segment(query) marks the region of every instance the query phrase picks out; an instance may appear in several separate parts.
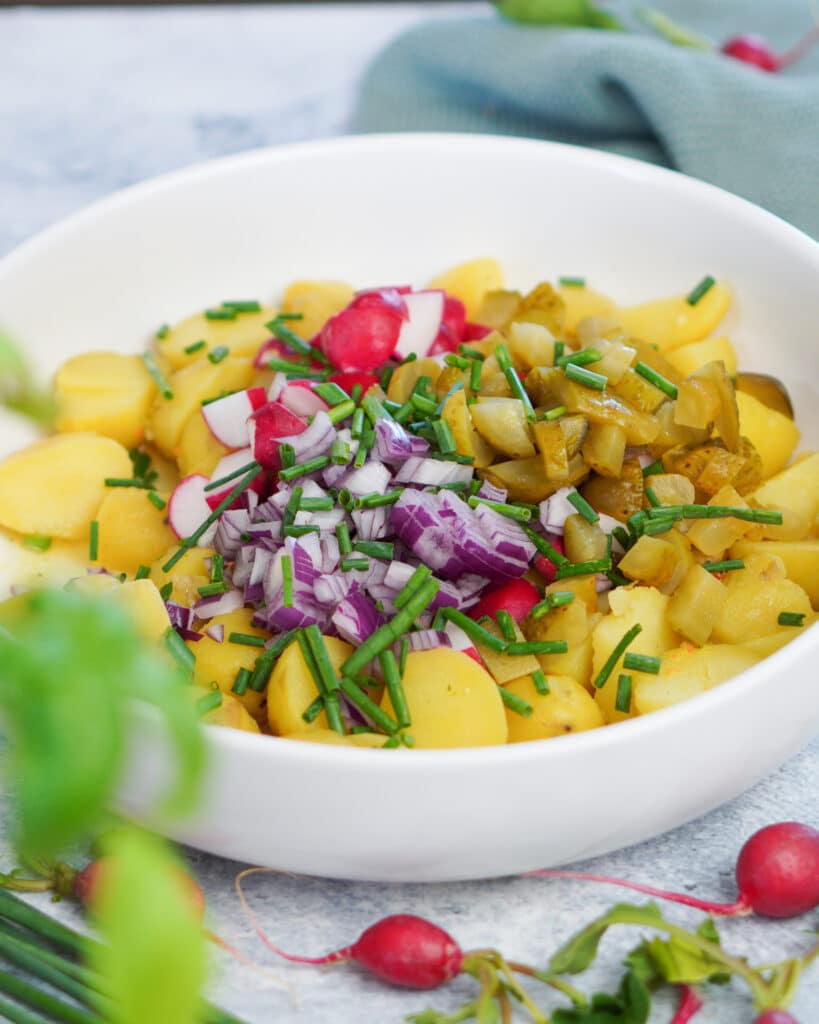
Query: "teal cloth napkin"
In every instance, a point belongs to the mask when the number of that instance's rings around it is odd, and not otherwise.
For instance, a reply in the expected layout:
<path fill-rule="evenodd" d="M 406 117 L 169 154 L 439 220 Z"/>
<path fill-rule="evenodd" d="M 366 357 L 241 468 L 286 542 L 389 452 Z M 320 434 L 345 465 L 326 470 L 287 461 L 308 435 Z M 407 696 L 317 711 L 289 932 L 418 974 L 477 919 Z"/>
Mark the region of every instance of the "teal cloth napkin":
<path fill-rule="evenodd" d="M 819 238 L 819 48 L 783 72 L 772 74 L 713 53 L 677 47 L 644 30 L 638 34 L 524 25 L 505 21 L 488 5 L 485 13 L 466 13 L 456 20 L 430 20 L 400 36 L 377 57 L 365 76 L 352 126 L 354 131 L 467 131 L 529 136 L 591 146 L 669 166 L 750 199 Z M 660 0 L 654 6 L 719 42 L 749 30 L 765 35 L 779 52 L 785 50 L 811 26 L 811 0 Z M 638 4 L 602 4 L 605 9 L 620 14 Z"/>

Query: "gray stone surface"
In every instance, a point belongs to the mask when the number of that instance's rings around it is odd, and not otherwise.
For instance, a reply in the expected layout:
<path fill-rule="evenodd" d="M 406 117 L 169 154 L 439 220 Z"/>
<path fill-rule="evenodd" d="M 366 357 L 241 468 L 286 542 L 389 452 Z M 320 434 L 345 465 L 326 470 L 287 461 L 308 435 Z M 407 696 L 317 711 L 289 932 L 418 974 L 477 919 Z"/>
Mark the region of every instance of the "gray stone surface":
<path fill-rule="evenodd" d="M 264 145 L 343 132 L 364 63 L 390 38 L 417 19 L 479 9 L 479 4 L 385 4 L 368 7 L 259 7 L 105 10 L 10 9 L 0 12 L 0 255 L 41 228 L 94 199 L 143 178 L 202 159 Z M 248 881 L 252 903 L 270 937 L 288 949 L 314 955 L 346 943 L 377 917 L 404 910 L 425 915 L 449 929 L 465 947 L 495 945 L 514 958 L 539 963 L 566 937 L 625 893 L 601 886 L 523 879 L 427 886 L 350 884 L 271 874 Z M 239 865 L 191 852 L 191 862 L 207 893 L 214 930 L 284 982 L 289 989 L 218 954 L 214 997 L 250 1022 L 391 1022 L 427 1005 L 454 1010 L 473 988 L 464 979 L 433 995 L 391 991 L 350 969 L 289 968 L 266 953 L 243 916 L 232 888 Z M 763 824 L 788 818 L 818 822 L 819 743 L 815 743 L 746 795 L 701 820 L 638 847 L 588 863 L 586 869 L 662 884 L 723 900 L 735 897 L 731 867 L 742 839 Z M 726 944 L 761 963 L 807 948 L 806 927 L 817 927 L 815 916 L 803 922 L 728 921 L 723 928 Z M 697 1019 L 706 1024 L 746 1024 L 753 1015 L 743 990 L 733 987 L 708 990 L 708 1004 Z M 619 959 L 636 936 L 625 932 L 605 940 L 599 966 L 582 980 L 583 988 L 616 986 Z M 793 1012 L 803 1024 L 819 1021 L 819 970 L 804 980 Z M 672 1001 L 658 998 L 651 1021 L 660 1024 L 672 1018 Z M 670 912 L 681 921 L 696 921 L 699 916 L 680 908 Z M 59 916 L 71 916 L 70 907 L 48 905 Z M 503 808 L 490 809 L 503 829 Z M 628 814 L 628 794 L 623 794 L 623 813 Z"/>

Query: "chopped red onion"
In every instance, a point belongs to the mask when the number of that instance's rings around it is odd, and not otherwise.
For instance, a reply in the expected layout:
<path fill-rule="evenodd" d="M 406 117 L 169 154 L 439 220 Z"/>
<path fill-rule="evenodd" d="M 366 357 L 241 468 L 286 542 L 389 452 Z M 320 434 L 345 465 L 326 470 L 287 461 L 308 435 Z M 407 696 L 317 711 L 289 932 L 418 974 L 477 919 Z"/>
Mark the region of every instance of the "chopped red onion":
<path fill-rule="evenodd" d="M 505 503 L 507 499 L 507 490 L 496 486 L 484 480 L 480 488 L 477 493 L 478 497 L 495 502 L 501 503 Z"/>
<path fill-rule="evenodd" d="M 279 446 L 286 444 L 292 445 L 297 462 L 305 462 L 317 456 L 328 454 L 337 436 L 336 431 L 326 412 L 320 411 L 315 414 L 312 421 L 303 432 L 277 439 Z"/>
<path fill-rule="evenodd" d="M 356 589 L 350 592 L 337 606 L 331 618 L 333 624 L 342 638 L 355 645 L 359 645 L 367 639 L 381 626 L 385 624 L 386 620 L 378 611 L 372 601 L 365 595 Z"/>
<path fill-rule="evenodd" d="M 225 625 L 220 623 L 218 624 L 212 624 L 205 629 L 205 634 L 216 643 L 223 643 L 225 635 Z"/>
<path fill-rule="evenodd" d="M 359 539 L 365 541 L 381 540 L 387 537 L 389 530 L 389 509 L 383 506 L 371 509 L 354 510 L 351 515 Z"/>
<path fill-rule="evenodd" d="M 430 446 L 425 439 L 409 434 L 397 421 L 383 416 L 375 424 L 376 443 L 375 448 L 378 458 L 385 462 L 395 463 L 404 461 L 414 455 L 421 455 L 428 451 Z"/>
<path fill-rule="evenodd" d="M 215 549 L 228 559 L 234 560 L 242 545 L 242 535 L 248 532 L 250 525 L 250 512 L 240 509 L 229 509 L 223 513 L 218 521 L 214 542 Z"/>
<path fill-rule="evenodd" d="M 193 609 L 198 619 L 208 619 L 235 611 L 245 606 L 242 592 L 236 588 L 225 593 L 203 598 L 196 602 Z"/>
<path fill-rule="evenodd" d="M 569 495 L 576 493 L 576 489 L 572 487 L 563 487 L 548 498 L 541 502 L 539 507 L 541 524 L 545 530 L 562 536 L 566 519 L 570 516 L 576 514 L 577 510 L 568 500 Z"/>
<path fill-rule="evenodd" d="M 435 486 L 447 483 L 470 483 L 474 472 L 471 466 L 451 461 L 412 456 L 401 465 L 395 476 L 395 483 L 407 483 L 416 486 Z"/>
<path fill-rule="evenodd" d="M 373 493 L 380 494 L 384 493 L 390 480 L 391 474 L 389 468 L 382 463 L 370 459 L 364 466 L 348 471 L 338 485 L 357 497 Z"/>

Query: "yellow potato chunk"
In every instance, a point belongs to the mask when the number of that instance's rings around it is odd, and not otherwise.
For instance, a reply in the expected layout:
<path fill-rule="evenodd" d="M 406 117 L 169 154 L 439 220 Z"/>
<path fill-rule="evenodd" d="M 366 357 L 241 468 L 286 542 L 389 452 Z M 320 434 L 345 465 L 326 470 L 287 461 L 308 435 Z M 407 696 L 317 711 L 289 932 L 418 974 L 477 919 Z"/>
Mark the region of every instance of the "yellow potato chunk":
<path fill-rule="evenodd" d="M 814 608 L 819 608 L 819 539 L 808 539 L 797 541 L 751 541 L 744 539 L 731 546 L 728 557 L 746 560 L 753 555 L 776 556 L 782 560 L 788 578 L 799 586 L 807 593 Z"/>
<path fill-rule="evenodd" d="M 683 345 L 666 353 L 667 360 L 678 372 L 683 377 L 687 377 L 706 364 L 716 361 L 722 361 L 729 376 L 735 376 L 737 372 L 738 360 L 736 352 L 730 340 L 724 336 L 718 336 Z"/>
<path fill-rule="evenodd" d="M 547 679 L 549 694 L 539 694 L 530 674 L 514 680 L 506 685 L 505 690 L 527 701 L 534 708 L 531 715 L 523 716 L 506 708 L 506 714 L 509 732 L 508 742 L 513 743 L 550 738 L 600 727 L 605 724 L 601 710 L 585 688 L 569 676 L 549 675 Z"/>
<path fill-rule="evenodd" d="M 504 708 L 497 685 L 490 675 L 471 658 L 463 653 L 445 648 L 410 653 L 407 659 L 403 683 L 412 722 L 409 730 L 414 738 L 416 748 L 448 748 L 484 746 L 502 744 L 507 740 L 508 730 Z M 391 714 L 390 697 L 385 694 L 381 705 Z"/>
<path fill-rule="evenodd" d="M 318 690 L 298 644 L 294 642 L 289 645 L 278 660 L 269 681 L 267 693 L 267 705 L 268 721 L 273 734 L 286 735 L 319 729 L 330 731 L 324 710 L 312 723 L 306 723 L 301 716 L 318 695 Z M 324 641 L 331 663 L 337 672 L 353 651 L 352 646 L 336 638 L 325 637 Z"/>
<path fill-rule="evenodd" d="M 264 342 L 271 337 L 271 331 L 264 325 L 275 317 L 277 310 L 272 307 L 263 307 L 260 312 L 238 314 L 234 320 L 210 320 L 202 313 L 195 314 L 177 323 L 163 337 L 156 340 L 157 350 L 167 363 L 171 370 L 178 370 L 201 359 L 209 352 L 220 346 L 226 346 L 230 351 L 231 357 L 253 357 Z M 185 348 L 204 340 L 206 345 L 192 353 L 185 353 Z"/>
<path fill-rule="evenodd" d="M 354 289 L 344 282 L 328 280 L 298 280 L 288 285 L 282 300 L 282 312 L 303 314 L 301 320 L 288 321 L 288 326 L 303 339 L 308 340 L 318 333 L 328 319 L 346 307 L 354 296 Z"/>
<path fill-rule="evenodd" d="M 235 696 L 223 692 L 221 705 L 205 714 L 201 719 L 204 724 L 215 725 L 259 734 L 260 730 L 259 725 L 242 704 Z M 196 686 L 192 688 L 192 696 L 197 700 L 207 696 L 212 691 L 208 688 Z"/>
<path fill-rule="evenodd" d="M 654 588 L 638 586 L 617 588 L 609 593 L 611 613 L 603 617 L 593 630 L 593 679 L 597 678 L 603 666 L 624 635 L 630 628 L 639 623 L 643 628 L 628 648 L 628 652 L 659 657 L 679 643 L 679 638 L 669 624 L 667 615 L 669 598 Z M 625 671 L 621 657 L 603 686 L 596 691 L 595 698 L 608 724 L 638 714 L 634 699 L 629 715 L 615 709 L 619 674 Z M 629 670 L 635 688 L 646 673 Z"/>
<path fill-rule="evenodd" d="M 800 586 L 787 578 L 784 562 L 774 554 L 752 553 L 745 560 L 745 568 L 727 573 L 724 582 L 727 598 L 721 614 L 715 624 L 712 636 L 716 642 L 737 643 L 762 637 L 783 630 L 795 633 L 794 627 L 780 626 L 777 620 L 782 611 L 811 615 L 810 598 Z"/>
<path fill-rule="evenodd" d="M 0 525 L 24 533 L 71 539 L 81 539 L 88 535 L 89 523 L 95 518 L 106 492 L 104 481 L 106 477 L 129 478 L 133 471 L 127 451 L 115 440 L 88 433 L 72 433 L 49 437 L 11 455 L 0 464 Z"/>
<path fill-rule="evenodd" d="M 686 644 L 664 654 L 659 674 L 654 676 L 637 673 L 640 677 L 634 684 L 633 701 L 637 714 L 646 714 L 689 699 L 706 691 L 757 663 L 765 655 L 758 655 L 752 650 L 744 646 L 721 644 L 696 648 Z"/>
<path fill-rule="evenodd" d="M 148 499 L 148 492 L 142 489 L 120 488 L 110 488 L 106 493 L 96 517 L 99 524 L 98 564 L 112 571 L 133 574 L 142 564 L 149 565 L 174 543 L 175 535 L 166 522 L 166 510 L 159 511 Z"/>
<path fill-rule="evenodd" d="M 433 289 L 443 289 L 449 294 L 459 299 L 466 307 L 467 319 L 474 319 L 477 315 L 486 293 L 503 289 L 503 274 L 500 266 L 496 260 L 489 258 L 478 258 L 458 265 L 438 275 L 430 282 L 429 287 Z"/>
<path fill-rule="evenodd" d="M 753 523 L 731 517 L 696 520 L 688 531 L 687 536 L 691 544 L 710 559 L 719 558 L 726 549 L 752 529 Z M 725 485 L 707 503 L 713 506 L 726 506 L 732 508 L 747 508 L 747 503 L 731 485 Z"/>
<path fill-rule="evenodd" d="M 141 358 L 134 355 L 124 355 L 111 352 L 90 352 L 70 358 L 57 372 L 54 384 L 54 394 L 57 411 L 55 426 L 58 432 L 94 432 L 113 439 L 129 448 L 139 443 L 143 436 L 148 413 L 157 389 Z"/>
<path fill-rule="evenodd" d="M 728 288 L 717 282 L 695 305 L 689 305 L 684 296 L 655 300 L 618 310 L 615 315 L 626 333 L 647 343 L 656 345 L 662 351 L 701 340 L 715 328 L 728 310 L 731 298 Z"/>
<path fill-rule="evenodd" d="M 813 522 L 819 514 L 819 453 L 812 453 L 772 477 L 755 490 L 751 496 L 755 505 L 765 508 L 791 509 L 809 522 Z"/>
<path fill-rule="evenodd" d="M 491 464 L 495 455 L 495 451 L 474 428 L 466 400 L 466 392 L 462 389 L 453 393 L 445 402 L 441 417 L 451 428 L 458 453 L 474 458 L 474 465 L 479 468 L 485 467 Z"/>
<path fill-rule="evenodd" d="M 108 596 L 112 602 L 122 607 L 132 619 L 140 635 L 153 642 L 159 642 L 170 626 L 170 622 L 166 607 L 154 583 L 147 579 L 126 582 L 111 589 Z"/>
<path fill-rule="evenodd" d="M 691 566 L 679 587 L 671 597 L 668 608 L 668 618 L 671 625 L 677 632 L 699 645 L 705 644 L 710 637 L 714 624 L 720 616 L 728 598 L 727 591 L 718 578 L 697 563 Z"/>
<path fill-rule="evenodd" d="M 753 396 L 741 391 L 736 391 L 736 398 L 739 414 L 739 428 L 741 434 L 749 439 L 757 451 L 762 461 L 762 476 L 766 479 L 773 476 L 785 467 L 799 441 L 800 435 L 799 429 L 791 419 L 779 412 L 765 405 Z"/>
<path fill-rule="evenodd" d="M 262 650 L 258 647 L 232 643 L 229 639 L 231 632 L 243 633 L 268 639 L 270 634 L 252 625 L 253 610 L 243 608 L 208 620 L 208 625 L 224 625 L 224 641 L 220 644 L 205 634 L 198 642 L 187 641 L 196 659 L 194 666 L 194 681 L 204 687 L 214 683 L 225 693 L 230 693 L 240 668 L 252 670 Z M 265 693 L 247 689 L 243 695 L 237 698 L 252 716 L 258 717 Z"/>
<path fill-rule="evenodd" d="M 208 583 L 210 578 L 207 560 L 216 552 L 210 548 L 190 548 L 173 567 L 169 573 L 165 573 L 162 568 L 176 551 L 178 546 L 175 542 L 156 559 L 150 567 L 150 578 L 160 589 L 168 583 L 172 583 L 171 600 L 190 608 L 199 599 L 198 588 Z"/>
<path fill-rule="evenodd" d="M 322 728 L 306 729 L 287 734 L 284 738 L 328 745 L 367 748 L 382 748 L 387 740 L 386 736 L 373 733 L 359 733 L 342 735 L 328 728 Z"/>
<path fill-rule="evenodd" d="M 202 415 L 194 413 L 187 421 L 180 437 L 177 458 L 181 477 L 199 473 L 210 477 L 219 461 L 230 450 L 215 439 Z"/>
<path fill-rule="evenodd" d="M 173 394 L 171 400 L 157 394 L 153 404 L 147 428 L 148 436 L 165 455 L 174 456 L 184 428 L 188 420 L 194 413 L 198 414 L 202 401 L 249 386 L 252 374 L 252 363 L 250 359 L 228 357 L 215 365 L 206 358 L 199 359 L 172 374 L 169 381 Z"/>
<path fill-rule="evenodd" d="M 587 287 L 559 285 L 558 293 L 565 306 L 565 320 L 564 329 L 570 335 L 576 335 L 579 322 L 590 317 L 608 317 L 615 309 L 615 303 L 611 298 L 602 293 Z"/>
<path fill-rule="evenodd" d="M 534 655 L 511 655 L 497 652 L 476 640 L 475 645 L 487 670 L 498 684 L 505 684 L 520 675 L 536 671 L 540 667 Z M 503 635 L 500 628 L 493 620 L 483 624 L 487 631 L 499 638 Z M 515 642 L 524 642 L 526 638 L 517 623 L 513 623 L 515 636 Z"/>

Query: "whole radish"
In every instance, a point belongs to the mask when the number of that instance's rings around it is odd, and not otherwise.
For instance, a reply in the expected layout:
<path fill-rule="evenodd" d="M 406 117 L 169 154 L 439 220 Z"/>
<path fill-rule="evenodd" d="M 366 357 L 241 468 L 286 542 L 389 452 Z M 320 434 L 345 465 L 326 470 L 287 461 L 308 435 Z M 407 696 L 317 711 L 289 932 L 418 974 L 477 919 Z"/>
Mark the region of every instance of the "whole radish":
<path fill-rule="evenodd" d="M 782 822 L 765 827 L 750 837 L 743 846 L 737 860 L 735 876 L 740 897 L 732 904 L 716 903 L 620 879 L 577 872 L 553 870 L 531 872 L 534 876 L 605 882 L 723 916 L 737 916 L 752 913 L 775 918 L 787 918 L 797 916 L 819 906 L 819 831 L 808 825 L 796 822 Z"/>
<path fill-rule="evenodd" d="M 801 59 L 819 39 L 819 26 L 813 26 L 797 44 L 783 54 L 778 55 L 763 37 L 752 33 L 742 34 L 728 40 L 721 48 L 721 52 L 725 55 L 754 66 L 766 72 L 777 72 Z"/>

